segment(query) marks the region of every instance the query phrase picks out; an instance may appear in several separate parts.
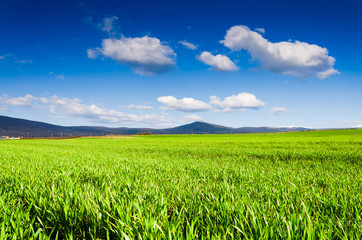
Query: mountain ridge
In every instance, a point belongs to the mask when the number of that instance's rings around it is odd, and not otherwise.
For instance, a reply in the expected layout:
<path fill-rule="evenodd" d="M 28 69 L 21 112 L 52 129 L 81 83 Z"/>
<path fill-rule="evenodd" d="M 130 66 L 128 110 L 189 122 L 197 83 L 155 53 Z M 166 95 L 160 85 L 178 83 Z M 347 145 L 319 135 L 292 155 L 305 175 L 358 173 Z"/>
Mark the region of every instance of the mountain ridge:
<path fill-rule="evenodd" d="M 87 136 L 112 135 L 118 134 L 121 135 L 133 135 L 142 132 L 149 132 L 153 134 L 221 134 L 244 133 L 276 132 L 297 131 L 305 131 L 310 129 L 299 127 L 290 127 L 292 128 L 284 127 L 277 128 L 269 127 L 245 127 L 235 128 L 214 124 L 199 121 L 171 128 L 158 129 L 152 128 L 140 128 L 118 127 L 113 128 L 100 126 L 63 126 L 42 122 L 4 116 L 0 116 L 0 136 L 9 136 L 13 137 L 20 136 L 27 138 L 56 137 Z"/>

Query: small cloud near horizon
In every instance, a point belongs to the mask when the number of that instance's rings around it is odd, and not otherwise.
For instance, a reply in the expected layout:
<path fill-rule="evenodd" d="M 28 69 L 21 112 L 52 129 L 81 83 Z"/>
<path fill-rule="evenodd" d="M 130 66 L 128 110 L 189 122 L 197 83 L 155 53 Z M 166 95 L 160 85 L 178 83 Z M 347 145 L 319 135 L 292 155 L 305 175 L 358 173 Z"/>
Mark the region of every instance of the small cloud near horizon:
<path fill-rule="evenodd" d="M 283 116 L 286 111 L 287 111 L 287 109 L 283 107 L 273 107 L 270 111 L 271 114 L 275 116 Z"/>
<path fill-rule="evenodd" d="M 181 120 L 179 121 L 182 123 L 189 123 L 199 121 L 203 121 L 203 118 L 197 115 L 191 114 L 193 115 L 186 115 L 182 116 Z"/>

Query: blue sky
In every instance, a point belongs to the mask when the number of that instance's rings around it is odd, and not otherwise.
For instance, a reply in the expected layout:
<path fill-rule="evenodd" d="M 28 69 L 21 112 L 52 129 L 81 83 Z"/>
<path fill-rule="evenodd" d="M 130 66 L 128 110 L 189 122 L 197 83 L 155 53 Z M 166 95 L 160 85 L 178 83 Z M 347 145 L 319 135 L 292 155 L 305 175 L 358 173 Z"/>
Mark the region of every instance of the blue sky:
<path fill-rule="evenodd" d="M 107 1 L 30 1 L 2 0 L 0 11 L 0 115 L 16 117 L 64 125 L 90 125 L 142 127 L 155 127 L 160 128 L 179 125 L 199 120 L 233 127 L 252 126 L 303 126 L 317 128 L 362 127 L 362 69 L 360 57 L 362 53 L 361 37 L 362 13 L 361 3 L 355 0 L 339 1 Z"/>

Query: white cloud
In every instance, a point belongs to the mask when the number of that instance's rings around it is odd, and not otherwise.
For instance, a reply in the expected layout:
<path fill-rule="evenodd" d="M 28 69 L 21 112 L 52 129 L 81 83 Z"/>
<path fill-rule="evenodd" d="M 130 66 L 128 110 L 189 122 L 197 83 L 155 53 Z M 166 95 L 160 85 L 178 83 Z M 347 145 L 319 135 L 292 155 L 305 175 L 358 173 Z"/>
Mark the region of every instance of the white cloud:
<path fill-rule="evenodd" d="M 340 72 L 332 68 L 331 68 L 327 70 L 322 72 L 318 72 L 317 74 L 318 78 L 323 79 L 325 79 L 334 74 L 339 74 Z"/>
<path fill-rule="evenodd" d="M 160 109 L 167 110 L 174 110 L 186 112 L 196 112 L 207 111 L 212 110 L 216 112 L 225 112 L 246 111 L 248 108 L 257 109 L 265 106 L 265 103 L 260 100 L 256 98 L 256 96 L 250 93 L 246 93 L 242 92 L 237 95 L 228 96 L 222 100 L 216 96 L 210 96 L 210 106 L 208 103 L 192 98 L 186 98 L 178 99 L 172 96 L 163 96 L 158 98 L 157 100 L 164 105 Z M 214 109 L 211 105 L 215 105 Z"/>
<path fill-rule="evenodd" d="M 88 24 L 100 30 L 109 34 L 109 35 L 113 35 L 117 34 L 118 26 L 118 18 L 119 17 L 115 16 L 106 17 L 101 20 L 94 19 L 94 17 L 90 16 L 85 16 L 87 17 L 83 18 L 83 22 Z"/>
<path fill-rule="evenodd" d="M 225 113 L 236 112 L 244 112 L 248 109 L 244 108 L 217 108 L 219 109 L 214 109 L 215 112 L 221 112 Z"/>
<path fill-rule="evenodd" d="M 211 106 L 204 102 L 193 98 L 186 98 L 178 99 L 172 96 L 162 96 L 157 99 L 158 101 L 164 105 L 165 106 L 161 109 L 168 110 L 176 110 L 186 112 L 196 112 L 207 111 L 211 109 Z"/>
<path fill-rule="evenodd" d="M 152 106 L 144 105 L 136 105 L 131 104 L 131 105 L 125 106 L 123 107 L 127 109 L 131 109 L 146 110 L 153 110 L 153 107 Z"/>
<path fill-rule="evenodd" d="M 61 80 L 69 80 L 72 78 L 68 76 L 67 75 L 66 77 L 64 73 L 58 74 L 53 73 L 55 72 L 49 72 L 49 74 L 55 76 L 53 77 L 57 78 Z"/>
<path fill-rule="evenodd" d="M 198 121 L 203 121 L 202 117 L 198 116 L 199 115 L 195 115 L 191 114 L 193 115 L 186 115 L 182 116 L 181 121 L 179 122 L 186 123 Z"/>
<path fill-rule="evenodd" d="M 198 47 L 196 45 L 186 41 L 185 39 L 184 41 L 180 41 L 177 43 L 181 44 L 187 48 L 192 50 L 196 50 Z"/>
<path fill-rule="evenodd" d="M 119 39 L 112 38 L 104 39 L 102 43 L 102 48 L 87 49 L 88 57 L 95 58 L 98 50 L 104 57 L 108 57 L 122 64 L 129 66 L 135 72 L 141 75 L 153 75 L 163 73 L 172 70 L 175 66 L 175 60 L 176 55 L 170 47 L 159 40 L 159 39 L 146 36 L 139 38 L 129 38 L 123 37 Z"/>
<path fill-rule="evenodd" d="M 227 56 L 219 54 L 215 56 L 210 53 L 210 52 L 205 51 L 200 54 L 202 55 L 197 56 L 197 59 L 204 63 L 205 64 L 211 66 L 213 70 L 223 72 L 227 72 L 234 71 L 238 70 L 238 68 Z"/>
<path fill-rule="evenodd" d="M 291 42 L 278 42 L 274 43 L 270 42 L 261 35 L 245 26 L 233 26 L 228 30 L 224 40 L 220 42 L 233 51 L 238 51 L 244 49 L 250 53 L 253 59 L 260 62 L 262 66 L 262 68 L 275 73 L 281 73 L 285 75 L 298 76 L 302 78 L 315 75 L 322 79 L 326 78 L 339 72 L 333 68 L 336 59 L 328 55 L 328 50 L 317 45 L 299 41 Z"/>
<path fill-rule="evenodd" d="M 162 124 L 171 123 L 171 118 L 167 115 L 141 114 L 141 115 L 125 113 L 109 109 L 102 108 L 94 104 L 89 105 L 84 103 L 79 98 L 69 98 L 59 97 L 55 95 L 51 97 L 44 97 L 38 98 L 28 94 L 23 97 L 17 97 L 13 98 L 5 94 L 0 99 L 0 109 L 4 110 L 8 110 L 7 106 L 24 107 L 31 107 L 40 106 L 49 108 L 50 112 L 56 115 L 57 118 L 63 118 L 68 116 L 79 117 L 95 122 L 111 124 L 130 124 L 140 122 L 157 125 Z"/>
<path fill-rule="evenodd" d="M 23 97 L 11 97 L 5 94 L 3 94 L 3 97 L 0 97 L 0 104 L 11 106 L 15 106 L 28 107 L 33 106 L 33 103 L 39 100 L 35 97 L 29 94 L 28 94 Z"/>
<path fill-rule="evenodd" d="M 82 103 L 81 99 L 75 98 L 73 99 L 54 96 L 49 98 L 40 98 L 40 101 L 45 104 L 49 107 L 52 113 L 59 114 L 61 113 L 75 117 L 80 117 L 88 119 L 95 122 L 116 124 L 119 123 L 132 123 L 137 122 L 152 123 L 156 123 L 169 122 L 172 120 L 167 116 L 163 116 L 150 114 L 140 115 L 135 114 L 123 113 L 118 111 L 105 109 L 98 106 L 94 104 L 89 105 Z"/>
<path fill-rule="evenodd" d="M 280 126 L 277 128 L 302 128 L 313 129 L 313 127 L 304 126 L 296 125 L 291 125 L 287 126 Z"/>
<path fill-rule="evenodd" d="M 255 31 L 258 31 L 260 33 L 265 34 L 265 29 L 263 28 L 255 28 Z"/>
<path fill-rule="evenodd" d="M 108 17 L 104 18 L 102 24 L 100 26 L 102 31 L 104 31 L 108 33 L 108 34 L 112 34 L 113 29 L 114 30 L 116 22 L 117 22 L 118 18 L 117 16 L 110 16 L 112 17 Z"/>
<path fill-rule="evenodd" d="M 234 111 L 244 111 L 248 108 L 257 109 L 265 106 L 265 103 L 260 100 L 256 98 L 256 96 L 250 93 L 247 93 L 243 92 L 236 95 L 229 96 L 221 100 L 219 97 L 215 96 L 211 96 L 210 99 L 210 103 L 214 105 L 223 111 L 227 112 Z"/>
<path fill-rule="evenodd" d="M 64 73 L 63 73 L 56 75 L 56 78 L 63 80 L 70 80 L 71 78 L 64 75 Z"/>
<path fill-rule="evenodd" d="M 3 59 L 8 63 L 13 63 L 26 64 L 33 63 L 33 60 L 21 59 L 19 59 L 16 55 L 12 54 L 6 54 L 2 56 L 0 56 L 0 60 Z"/>
<path fill-rule="evenodd" d="M 356 128 L 362 128 L 362 122 L 360 121 L 343 121 L 341 122 L 349 125 L 354 125 L 351 127 Z"/>
<path fill-rule="evenodd" d="M 96 59 L 100 54 L 101 53 L 100 48 L 95 48 L 93 49 L 87 49 L 87 54 L 88 58 L 92 59 Z"/>
<path fill-rule="evenodd" d="M 277 116 L 281 116 L 287 111 L 286 108 L 280 107 L 273 107 L 270 112 L 271 114 Z"/>

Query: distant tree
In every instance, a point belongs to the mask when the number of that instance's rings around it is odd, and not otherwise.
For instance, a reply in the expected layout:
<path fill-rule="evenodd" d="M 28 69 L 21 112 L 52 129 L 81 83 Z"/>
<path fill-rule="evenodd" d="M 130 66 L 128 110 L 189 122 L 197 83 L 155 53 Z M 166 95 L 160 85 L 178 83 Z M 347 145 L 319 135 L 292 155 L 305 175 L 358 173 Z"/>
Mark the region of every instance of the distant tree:
<path fill-rule="evenodd" d="M 140 132 L 136 133 L 136 135 L 152 135 L 152 133 L 150 132 Z"/>

